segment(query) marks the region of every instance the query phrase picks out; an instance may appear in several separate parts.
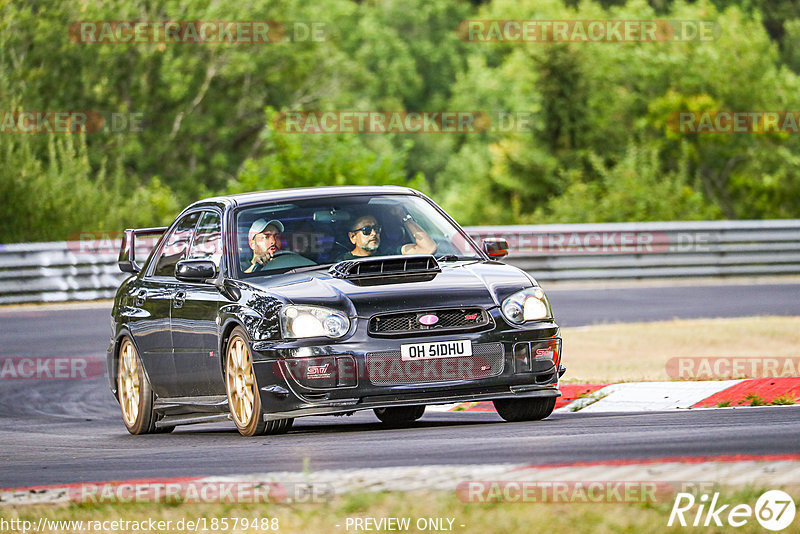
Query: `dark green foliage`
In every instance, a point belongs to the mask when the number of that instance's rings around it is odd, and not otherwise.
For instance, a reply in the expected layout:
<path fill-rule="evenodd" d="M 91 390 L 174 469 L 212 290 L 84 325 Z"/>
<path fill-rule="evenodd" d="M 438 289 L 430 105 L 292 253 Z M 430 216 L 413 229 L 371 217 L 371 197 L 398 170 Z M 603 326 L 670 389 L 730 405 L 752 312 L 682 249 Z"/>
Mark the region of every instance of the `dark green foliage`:
<path fill-rule="evenodd" d="M 342 184 L 405 184 L 426 190 L 464 224 L 800 217 L 800 134 L 685 135 L 669 130 L 667 117 L 680 110 L 793 110 L 800 87 L 800 14 L 791 1 L 742 0 L 735 2 L 500 0 L 485 2 L 394 0 L 355 2 L 348 0 L 241 2 L 112 0 L 105 2 L 0 2 L 0 110 L 91 110 L 144 115 L 143 130 L 70 135 L 0 133 L 0 243 L 64 239 L 86 231 L 118 231 L 127 226 L 164 224 L 187 202 L 212 194 L 272 188 Z M 457 28 L 465 19 L 650 19 L 715 21 L 717 38 L 706 42 L 558 43 L 482 43 L 461 41 Z M 70 41 L 69 25 L 78 20 L 263 20 L 323 22 L 325 39 L 263 44 L 87 44 Z M 435 134 L 291 134 L 275 132 L 271 120 L 275 111 L 298 110 L 483 110 L 493 117 L 495 127 L 483 133 Z M 501 130 L 496 122 L 500 114 L 521 112 L 530 116 L 526 129 Z"/>

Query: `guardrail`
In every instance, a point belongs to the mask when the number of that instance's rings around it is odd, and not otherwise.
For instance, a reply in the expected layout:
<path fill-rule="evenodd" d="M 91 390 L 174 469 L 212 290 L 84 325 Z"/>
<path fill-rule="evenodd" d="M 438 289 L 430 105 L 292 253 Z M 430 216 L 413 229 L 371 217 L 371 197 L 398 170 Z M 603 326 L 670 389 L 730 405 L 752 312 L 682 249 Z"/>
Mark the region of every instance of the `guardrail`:
<path fill-rule="evenodd" d="M 475 238 L 504 237 L 509 243 L 512 252 L 506 261 L 531 273 L 540 281 L 630 279 L 685 277 L 800 274 L 800 220 L 766 220 L 762 221 L 721 221 L 626 223 L 466 227 L 467 232 Z M 118 270 L 116 263 L 120 239 L 102 241 L 83 242 L 79 241 L 0 245 L 0 303 L 50 302 L 112 298 L 118 285 L 127 276 Z"/>
<path fill-rule="evenodd" d="M 496 227 L 471 227 L 466 230 L 474 237 L 506 237 L 511 248 L 509 263 L 533 274 L 540 281 L 663 278 L 667 277 L 746 276 L 800 274 L 800 220 L 758 220 L 754 221 L 714 221 L 585 224 Z"/>
<path fill-rule="evenodd" d="M 74 300 L 89 300 L 113 297 L 118 286 L 125 276 L 117 267 L 117 253 L 88 251 L 75 246 L 76 242 L 51 242 L 41 243 L 0 245 L 0 304 L 34 302 L 54 302 Z"/>

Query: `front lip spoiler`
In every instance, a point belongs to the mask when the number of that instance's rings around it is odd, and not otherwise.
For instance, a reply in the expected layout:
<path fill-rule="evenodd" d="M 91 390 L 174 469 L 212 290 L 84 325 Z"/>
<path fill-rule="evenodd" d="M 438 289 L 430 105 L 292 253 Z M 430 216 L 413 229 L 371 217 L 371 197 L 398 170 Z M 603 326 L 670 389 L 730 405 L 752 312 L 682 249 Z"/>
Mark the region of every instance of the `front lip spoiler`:
<path fill-rule="evenodd" d="M 345 412 L 397 406 L 424 404 L 428 405 L 491 400 L 505 398 L 527 398 L 558 397 L 562 395 L 560 391 L 553 387 L 530 385 L 523 388 L 519 386 L 510 387 L 504 391 L 488 392 L 459 395 L 453 395 L 448 391 L 446 397 L 439 395 L 427 395 L 423 394 L 414 396 L 404 393 L 400 399 L 393 395 L 377 396 L 369 396 L 361 398 L 341 399 L 314 406 L 283 412 L 264 414 L 264 420 L 269 421 L 295 417 L 319 415 L 327 415 Z"/>

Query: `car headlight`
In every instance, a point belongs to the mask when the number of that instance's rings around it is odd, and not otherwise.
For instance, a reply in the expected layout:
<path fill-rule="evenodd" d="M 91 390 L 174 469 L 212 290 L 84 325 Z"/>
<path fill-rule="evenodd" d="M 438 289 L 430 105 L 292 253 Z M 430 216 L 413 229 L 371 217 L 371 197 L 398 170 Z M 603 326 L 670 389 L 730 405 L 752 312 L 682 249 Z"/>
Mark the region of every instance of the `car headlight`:
<path fill-rule="evenodd" d="M 521 324 L 527 321 L 545 319 L 551 317 L 551 309 L 544 291 L 539 287 L 531 287 L 518 292 L 505 299 L 502 303 L 501 310 L 505 318 L 513 324 Z"/>
<path fill-rule="evenodd" d="M 281 332 L 284 338 L 297 338 L 320 337 L 340 338 L 348 332 L 350 327 L 350 320 L 344 313 L 328 308 L 312 306 L 288 305 L 282 308 L 280 315 Z"/>

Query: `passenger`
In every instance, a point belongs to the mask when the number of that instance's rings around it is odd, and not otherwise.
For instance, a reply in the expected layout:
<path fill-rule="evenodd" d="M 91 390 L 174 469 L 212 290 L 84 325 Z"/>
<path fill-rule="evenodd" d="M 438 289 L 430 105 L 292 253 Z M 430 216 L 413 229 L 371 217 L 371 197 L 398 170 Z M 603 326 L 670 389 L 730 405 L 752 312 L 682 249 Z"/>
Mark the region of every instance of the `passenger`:
<path fill-rule="evenodd" d="M 248 242 L 253 254 L 250 266 L 243 272 L 250 273 L 262 267 L 272 260 L 275 255 L 281 248 L 281 234 L 284 230 L 283 224 L 277 220 L 273 220 L 267 221 L 263 218 L 255 221 L 251 226 L 248 233 Z"/>
<path fill-rule="evenodd" d="M 408 243 L 398 247 L 381 247 L 381 232 L 382 228 L 375 217 L 371 215 L 363 215 L 356 220 L 347 235 L 354 246 L 353 250 L 344 254 L 338 261 L 378 255 L 415 254 L 432 254 L 437 250 L 437 245 L 430 237 L 413 219 L 411 215 L 397 207 L 389 210 L 408 231 L 414 240 L 414 243 Z"/>

